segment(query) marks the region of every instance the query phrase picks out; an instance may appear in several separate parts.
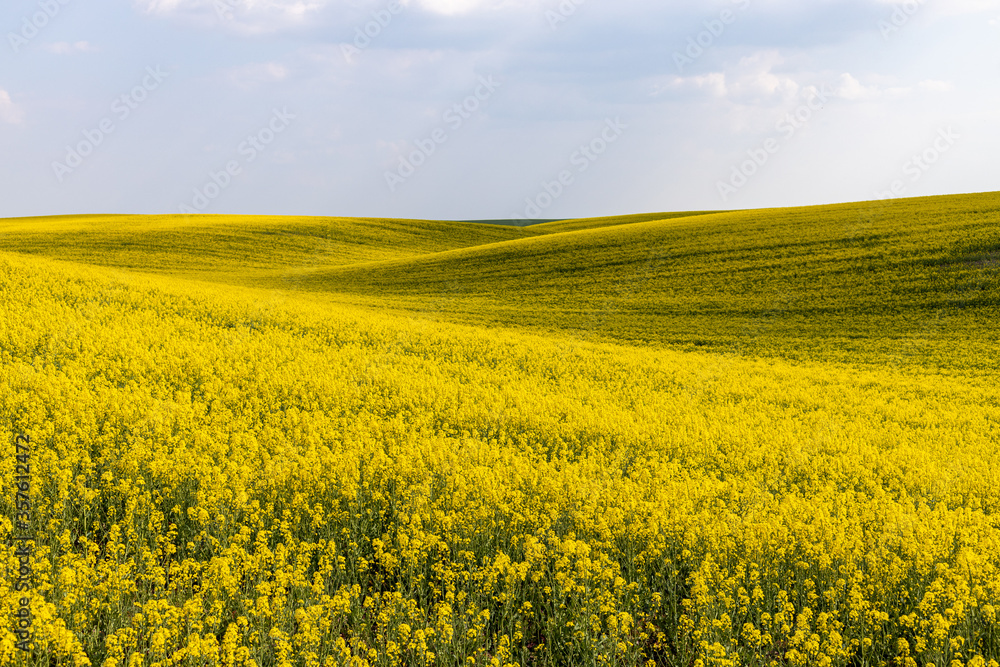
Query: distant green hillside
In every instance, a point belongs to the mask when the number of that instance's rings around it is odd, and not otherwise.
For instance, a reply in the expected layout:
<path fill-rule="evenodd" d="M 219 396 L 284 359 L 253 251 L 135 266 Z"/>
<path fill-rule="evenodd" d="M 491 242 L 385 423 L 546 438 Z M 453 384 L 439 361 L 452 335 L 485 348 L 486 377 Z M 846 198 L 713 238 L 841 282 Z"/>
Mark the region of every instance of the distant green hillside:
<path fill-rule="evenodd" d="M 517 219 L 495 219 L 491 220 L 468 220 L 463 222 L 482 224 L 487 224 L 507 226 L 524 227 L 539 225 L 543 223 L 558 222 L 558 220 Z"/>
<path fill-rule="evenodd" d="M 367 261 L 415 257 L 434 252 L 532 236 L 538 233 L 511 227 L 453 222 L 373 219 L 250 216 L 178 215 L 152 216 L 94 215 L 0 219 L 0 249 L 104 266 L 163 273 L 226 277 L 226 281 L 236 280 L 248 272 L 273 271 L 288 268 L 332 266 Z"/>
<path fill-rule="evenodd" d="M 91 216 L 0 220 L 0 249 L 70 261 L 275 289 L 295 289 L 319 298 L 461 323 L 522 328 L 588 339 L 790 357 L 809 355 L 842 360 L 930 361 L 948 366 L 989 366 L 996 351 L 1000 246 L 1000 192 L 813 207 L 723 212 L 658 213 L 544 223 L 524 228 L 464 222 L 237 216 Z"/>
<path fill-rule="evenodd" d="M 929 358 L 943 364 L 988 366 L 996 353 L 1000 248 L 1000 193 L 815 207 L 704 214 L 606 226 L 507 241 L 410 258 L 306 272 L 297 278 L 300 288 L 371 305 L 380 304 L 455 321 L 530 328 L 588 338 L 684 347 L 703 347 L 748 354 L 816 355 L 845 360 L 894 360 L 901 363 Z M 548 232 L 566 223 L 535 227 Z"/>
<path fill-rule="evenodd" d="M 533 228 L 537 231 L 548 233 L 555 233 L 615 226 L 657 220 L 673 219 L 703 215 L 713 212 L 676 212 L 674 213 L 654 213 L 592 218 L 588 218 L 554 221 L 540 224 Z"/>

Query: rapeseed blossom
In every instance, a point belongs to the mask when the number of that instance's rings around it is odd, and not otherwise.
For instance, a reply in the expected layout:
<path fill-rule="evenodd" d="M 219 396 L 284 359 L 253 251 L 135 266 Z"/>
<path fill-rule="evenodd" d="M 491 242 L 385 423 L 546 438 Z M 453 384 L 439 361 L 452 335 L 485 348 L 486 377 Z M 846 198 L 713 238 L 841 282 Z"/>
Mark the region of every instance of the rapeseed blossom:
<path fill-rule="evenodd" d="M 512 329 L 474 328 L 286 295 L 279 308 L 263 308 L 261 290 L 90 268 L 22 255 L 0 255 L 0 359 L 0 427 L 3 480 L 14 477 L 13 438 L 30 433 L 33 450 L 33 652 L 18 652 L 9 624 L 0 627 L 0 665 L 322 667 L 605 665 L 950 665 L 1000 667 L 1000 523 L 1000 453 L 997 446 L 1000 401 L 993 377 L 974 371 L 932 375 L 873 365 L 755 357 L 563 339 Z M 11 494 L 1 496 L 0 613 L 9 620 L 19 603 Z"/>

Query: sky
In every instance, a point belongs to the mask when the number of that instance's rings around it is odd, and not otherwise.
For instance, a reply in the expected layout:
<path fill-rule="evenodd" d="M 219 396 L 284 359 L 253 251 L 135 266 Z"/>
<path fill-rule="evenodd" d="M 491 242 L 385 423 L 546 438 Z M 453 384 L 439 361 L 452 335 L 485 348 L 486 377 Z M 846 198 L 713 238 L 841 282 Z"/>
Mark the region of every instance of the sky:
<path fill-rule="evenodd" d="M 1000 190 L 1000 0 L 717 0 L 114 0 L 3 0 L 0 20 L 0 217 L 101 213 L 155 214 L 186 213 L 390 217 L 430 219 L 568 218 L 664 211 L 744 209 Z"/>

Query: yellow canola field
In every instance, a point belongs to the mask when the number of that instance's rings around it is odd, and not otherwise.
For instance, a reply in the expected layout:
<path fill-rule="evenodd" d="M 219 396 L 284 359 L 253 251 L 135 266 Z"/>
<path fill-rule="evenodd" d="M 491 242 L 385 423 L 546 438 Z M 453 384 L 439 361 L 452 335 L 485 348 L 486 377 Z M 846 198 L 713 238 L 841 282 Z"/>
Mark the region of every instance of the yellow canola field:
<path fill-rule="evenodd" d="M 0 615 L 10 620 L 26 594 L 33 619 L 33 650 L 20 651 L 10 622 L 0 627 L 0 665 L 194 666 L 673 665 L 688 667 L 771 665 L 995 667 L 1000 659 L 1000 390 L 989 373 L 940 373 L 602 343 L 384 314 L 301 295 L 92 268 L 23 254 L 0 253 L 0 469 L 5 488 L 0 495 Z M 13 590 L 18 570 L 13 486 L 16 434 L 30 436 L 34 587 L 27 594 Z"/>

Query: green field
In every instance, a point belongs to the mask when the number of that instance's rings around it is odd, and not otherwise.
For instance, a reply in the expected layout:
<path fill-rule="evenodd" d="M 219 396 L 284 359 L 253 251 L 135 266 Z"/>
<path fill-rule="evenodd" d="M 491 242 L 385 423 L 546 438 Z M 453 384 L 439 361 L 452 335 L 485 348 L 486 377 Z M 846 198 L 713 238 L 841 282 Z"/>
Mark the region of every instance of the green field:
<path fill-rule="evenodd" d="M 995 330 L 1000 195 L 990 193 L 801 208 L 714 213 L 665 213 L 554 222 L 523 228 L 425 221 L 205 216 L 109 216 L 8 220 L 0 223 L 0 249 L 86 264 L 303 293 L 327 299 L 459 323 L 520 328 L 582 339 L 782 357 L 988 369 L 998 340 Z"/>

